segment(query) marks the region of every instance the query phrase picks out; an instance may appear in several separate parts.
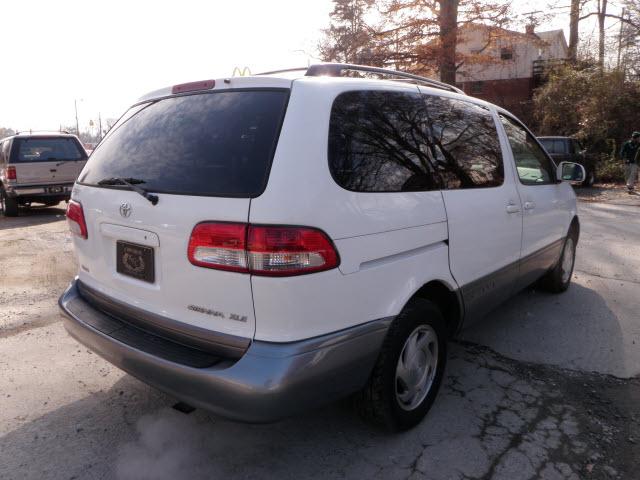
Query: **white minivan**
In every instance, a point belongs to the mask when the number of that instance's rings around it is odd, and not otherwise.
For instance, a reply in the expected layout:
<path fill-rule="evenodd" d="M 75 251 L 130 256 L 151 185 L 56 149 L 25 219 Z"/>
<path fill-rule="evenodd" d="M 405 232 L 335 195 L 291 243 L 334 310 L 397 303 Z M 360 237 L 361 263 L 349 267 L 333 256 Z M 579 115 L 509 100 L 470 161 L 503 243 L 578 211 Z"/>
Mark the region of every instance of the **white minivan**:
<path fill-rule="evenodd" d="M 318 64 L 305 69 L 181 84 L 146 95 L 131 107 L 96 148 L 74 187 L 67 215 L 79 264 L 79 274 L 59 300 L 69 334 L 118 367 L 190 404 L 237 420 L 268 422 L 354 393 L 362 415 L 393 430 L 409 429 L 423 418 L 434 400 L 443 375 L 448 338 L 533 281 L 557 293 L 569 288 L 579 231 L 575 197 L 569 181 L 582 181 L 583 167 L 567 163 L 557 167 L 527 128 L 508 112 L 435 81 L 395 71 L 345 64 Z"/>

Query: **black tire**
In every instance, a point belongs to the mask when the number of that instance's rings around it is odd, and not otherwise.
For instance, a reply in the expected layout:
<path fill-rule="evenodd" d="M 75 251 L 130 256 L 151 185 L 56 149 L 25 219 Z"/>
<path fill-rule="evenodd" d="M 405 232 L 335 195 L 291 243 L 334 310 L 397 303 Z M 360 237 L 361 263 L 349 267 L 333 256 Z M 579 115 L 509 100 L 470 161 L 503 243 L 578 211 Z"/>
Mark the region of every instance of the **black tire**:
<path fill-rule="evenodd" d="M 594 185 L 595 183 L 595 172 L 592 170 L 588 170 L 586 173 L 586 177 L 584 181 L 581 184 L 582 187 L 590 187 Z"/>
<path fill-rule="evenodd" d="M 0 207 L 2 210 L 2 215 L 8 217 L 14 217 L 18 215 L 18 203 L 16 199 L 7 196 L 5 190 L 0 188 Z"/>
<path fill-rule="evenodd" d="M 446 363 L 447 332 L 442 313 L 433 302 L 419 298 L 410 301 L 401 313 L 390 326 L 370 378 L 365 388 L 355 396 L 356 407 L 363 418 L 369 422 L 381 426 L 390 431 L 403 431 L 417 425 L 425 416 L 434 402 L 442 380 Z M 437 348 L 437 362 L 435 368 L 424 370 L 435 373 L 426 375 L 431 378 L 428 388 L 423 389 L 422 394 L 415 396 L 416 401 L 426 392 L 426 396 L 410 410 L 407 405 L 403 407 L 398 397 L 397 390 L 402 381 L 396 376 L 400 357 L 404 350 L 405 344 L 415 332 L 419 332 L 423 328 L 431 335 L 435 331 Z"/>
<path fill-rule="evenodd" d="M 542 289 L 552 293 L 560 293 L 564 292 L 569 288 L 575 264 L 575 254 L 578 238 L 577 232 L 575 228 L 571 229 L 565 240 L 561 254 L 557 264 L 539 280 L 539 284 Z M 566 268 L 565 255 L 570 255 L 570 267 Z"/>

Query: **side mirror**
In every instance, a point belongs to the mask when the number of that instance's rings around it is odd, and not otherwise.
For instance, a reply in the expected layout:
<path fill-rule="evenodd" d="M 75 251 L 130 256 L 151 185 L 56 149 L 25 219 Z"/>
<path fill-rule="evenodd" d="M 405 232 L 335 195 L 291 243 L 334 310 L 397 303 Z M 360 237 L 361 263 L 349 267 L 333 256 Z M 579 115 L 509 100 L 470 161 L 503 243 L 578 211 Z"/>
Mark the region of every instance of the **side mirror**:
<path fill-rule="evenodd" d="M 586 178 L 586 172 L 583 166 L 577 163 L 571 162 L 561 162 L 557 168 L 557 181 L 567 181 L 574 184 L 582 183 Z"/>

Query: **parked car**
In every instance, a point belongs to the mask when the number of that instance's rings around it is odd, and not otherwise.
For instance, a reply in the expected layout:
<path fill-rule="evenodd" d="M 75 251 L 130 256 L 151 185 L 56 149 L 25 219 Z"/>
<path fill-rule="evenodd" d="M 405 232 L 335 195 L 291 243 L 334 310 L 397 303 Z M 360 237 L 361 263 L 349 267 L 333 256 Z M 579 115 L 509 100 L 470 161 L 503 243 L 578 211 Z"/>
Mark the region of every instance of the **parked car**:
<path fill-rule="evenodd" d="M 421 420 L 432 405 L 444 373 L 448 338 L 535 280 L 554 293 L 569 288 L 579 232 L 575 195 L 567 180 L 582 181 L 585 169 L 568 162 L 557 167 L 528 129 L 510 113 L 439 82 L 393 71 L 351 65 L 319 64 L 293 75 L 289 72 L 195 82 L 159 90 L 143 97 L 124 115 L 95 150 L 74 187 L 67 214 L 80 272 L 59 300 L 70 335 L 118 367 L 192 405 L 235 419 L 253 422 L 272 421 L 354 393 L 362 415 L 395 431 L 409 428 Z M 389 79 L 345 78 L 344 73 L 365 70 Z"/>
<path fill-rule="evenodd" d="M 586 173 L 586 177 L 582 184 L 584 186 L 592 186 L 595 182 L 596 177 L 595 172 L 595 161 L 593 156 L 589 154 L 577 139 L 571 137 L 555 136 L 542 136 L 537 138 L 556 163 L 565 161 L 569 161 L 581 164 L 585 169 Z"/>
<path fill-rule="evenodd" d="M 86 162 L 87 154 L 76 135 L 61 133 L 21 133 L 0 140 L 0 208 L 4 216 L 16 216 L 20 205 L 29 206 L 36 203 L 52 206 L 70 199 L 73 184 Z"/>

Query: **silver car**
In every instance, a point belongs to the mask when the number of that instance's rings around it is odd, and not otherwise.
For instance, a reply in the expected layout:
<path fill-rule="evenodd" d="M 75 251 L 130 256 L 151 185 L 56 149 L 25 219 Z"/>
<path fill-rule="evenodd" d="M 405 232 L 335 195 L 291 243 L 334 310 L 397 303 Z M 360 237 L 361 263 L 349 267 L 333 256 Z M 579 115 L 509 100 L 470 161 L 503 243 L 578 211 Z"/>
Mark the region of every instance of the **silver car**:
<path fill-rule="evenodd" d="M 19 206 L 30 206 L 33 202 L 51 206 L 69 200 L 73 184 L 86 162 L 88 155 L 78 138 L 74 135 L 65 133 L 23 133 L 0 140 L 0 208 L 4 216 L 17 216 Z"/>

